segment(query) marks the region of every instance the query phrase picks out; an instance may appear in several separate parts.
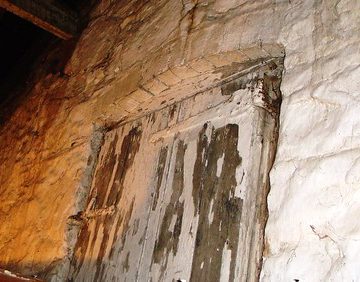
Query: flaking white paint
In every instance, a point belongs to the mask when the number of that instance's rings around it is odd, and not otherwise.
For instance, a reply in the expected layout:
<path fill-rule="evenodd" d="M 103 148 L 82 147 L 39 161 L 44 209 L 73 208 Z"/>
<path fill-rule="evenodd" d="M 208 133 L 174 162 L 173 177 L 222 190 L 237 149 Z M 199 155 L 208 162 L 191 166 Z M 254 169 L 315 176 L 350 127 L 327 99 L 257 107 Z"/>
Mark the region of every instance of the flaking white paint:
<path fill-rule="evenodd" d="M 225 282 L 229 281 L 230 276 L 230 272 L 231 254 L 231 249 L 230 251 L 227 247 L 227 245 L 225 245 L 221 255 L 222 255 L 221 275 L 220 282 Z"/>
<path fill-rule="evenodd" d="M 243 1 L 224 0 L 208 1 L 199 1 L 198 9 L 194 11 L 194 26 L 189 29 L 186 21 L 181 21 L 183 7 L 179 1 L 171 1 L 163 6 L 161 1 L 142 7 L 137 15 L 126 16 L 134 2 L 130 1 L 107 1 L 103 0 L 93 14 L 89 26 L 85 31 L 66 70 L 70 75 L 67 94 L 70 98 L 74 92 L 85 97 L 93 96 L 77 105 L 68 104 L 53 118 L 56 122 L 46 134 L 47 146 L 42 153 L 33 148 L 29 154 L 22 152 L 22 132 L 31 132 L 34 122 L 13 122 L 2 134 L 6 139 L 14 124 L 21 128 L 12 140 L 20 140 L 15 147 L 5 141 L 1 143 L 3 170 L 8 176 L 2 183 L 4 199 L 3 210 L 5 215 L 1 241 L 3 254 L 0 259 L 6 262 L 11 258 L 26 265 L 34 265 L 35 272 L 41 269 L 35 251 L 28 255 L 16 247 L 26 241 L 44 242 L 42 258 L 46 257 L 49 263 L 66 256 L 67 244 L 60 253 L 50 251 L 55 244 L 58 250 L 65 238 L 54 231 L 60 239 L 56 241 L 47 240 L 47 235 L 41 238 L 36 230 L 30 230 L 31 225 L 44 230 L 49 228 L 47 222 L 59 222 L 61 217 L 52 217 L 45 222 L 29 216 L 21 226 L 26 226 L 28 237 L 19 235 L 12 226 L 18 224 L 9 210 L 22 210 L 25 204 L 16 198 L 23 187 L 22 179 L 27 179 L 29 174 L 22 172 L 34 155 L 62 152 L 66 149 L 70 140 L 86 140 L 92 130 L 85 121 L 90 124 L 114 111 L 119 120 L 126 110 L 108 105 L 107 83 L 115 78 L 126 78 L 121 81 L 131 81 L 130 65 L 144 60 L 140 73 L 148 78 L 175 64 L 203 56 L 270 42 L 283 44 L 285 51 L 285 69 L 281 87 L 283 96 L 279 145 L 274 166 L 271 175 L 271 191 L 269 197 L 269 218 L 266 231 L 267 246 L 262 273 L 262 281 L 346 281 L 360 281 L 358 262 L 360 227 L 357 220 L 360 208 L 359 201 L 359 173 L 360 120 L 359 116 L 360 78 L 360 35 L 360 0 L 320 1 L 315 0 Z M 50 176 L 44 172 L 41 176 L 50 180 L 36 186 L 36 192 L 51 187 L 51 193 L 70 187 L 66 195 L 75 194 L 76 184 L 68 180 L 77 178 L 86 162 L 77 158 L 87 150 L 84 146 L 81 150 L 60 154 L 62 161 L 55 160 L 46 166 L 67 167 L 66 172 L 53 169 Z M 61 203 L 62 193 L 49 200 L 56 210 L 51 216 L 70 209 L 73 203 L 69 197 Z M 108 54 L 107 50 L 115 50 L 107 67 L 98 67 Z M 132 88 L 132 83 L 116 86 L 118 95 Z M 210 61 L 198 65 L 197 69 L 214 67 Z M 27 108 L 34 109 L 26 105 L 18 111 L 17 117 L 25 115 Z M 48 198 L 35 195 L 34 202 L 46 202 Z M 36 87 L 50 97 L 41 83 Z M 144 23 L 128 34 L 133 24 Z M 14 164 L 10 161 L 11 156 L 18 156 L 18 162 Z M 236 192 L 243 197 L 244 186 Z M 185 11 L 191 10 L 192 5 L 187 2 Z M 61 219 L 60 230 L 67 225 Z M 242 175 L 240 170 L 237 177 L 238 184 Z M 158 26 L 169 27 L 160 32 Z M 118 46 L 119 38 L 126 41 Z M 146 99 L 154 98 L 145 92 Z M 52 135 L 57 143 L 51 144 Z M 248 181 L 245 173 L 243 183 Z M 80 84 L 85 77 L 86 84 Z M 82 92 L 73 90 L 84 88 Z M 114 48 L 108 48 L 114 42 Z"/>

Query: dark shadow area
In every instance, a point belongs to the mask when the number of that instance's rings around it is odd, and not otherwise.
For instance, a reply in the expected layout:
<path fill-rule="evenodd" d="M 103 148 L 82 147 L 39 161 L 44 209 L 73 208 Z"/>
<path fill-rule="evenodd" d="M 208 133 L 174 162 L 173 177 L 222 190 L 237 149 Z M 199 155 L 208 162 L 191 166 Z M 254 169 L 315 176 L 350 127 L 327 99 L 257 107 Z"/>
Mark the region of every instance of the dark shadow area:
<path fill-rule="evenodd" d="M 80 18 L 80 22 L 82 25 L 86 25 L 87 23 L 88 18 L 87 18 L 89 13 L 99 1 L 100 0 L 57 0 L 63 3 L 69 8 L 76 12 L 79 16 Z M 79 26 L 81 27 L 79 28 L 84 27 L 84 26 Z"/>
<path fill-rule="evenodd" d="M 47 73 L 57 74 L 61 75 L 64 67 L 71 56 L 76 45 L 78 37 L 65 42 L 50 33 L 15 15 L 0 8 L 0 35 L 1 39 L 0 52 L 0 126 L 4 124 L 31 89 L 31 85 L 40 74 L 46 76 Z M 81 31 L 88 24 L 88 14 L 98 1 L 96 0 L 57 0 L 74 11 L 79 15 L 79 35 Z M 47 55 L 55 50 L 56 55 L 51 55 L 51 60 Z"/>
<path fill-rule="evenodd" d="M 4 122 L 14 109 L 15 103 L 14 99 L 20 98 L 20 93 L 24 92 L 27 84 L 26 80 L 35 62 L 45 50 L 49 43 L 59 41 L 59 40 L 49 33 L 26 21 L 10 13 L 3 10 L 0 20 L 0 35 L 2 43 L 0 46 L 0 59 L 1 63 L 0 68 L 0 125 Z"/>

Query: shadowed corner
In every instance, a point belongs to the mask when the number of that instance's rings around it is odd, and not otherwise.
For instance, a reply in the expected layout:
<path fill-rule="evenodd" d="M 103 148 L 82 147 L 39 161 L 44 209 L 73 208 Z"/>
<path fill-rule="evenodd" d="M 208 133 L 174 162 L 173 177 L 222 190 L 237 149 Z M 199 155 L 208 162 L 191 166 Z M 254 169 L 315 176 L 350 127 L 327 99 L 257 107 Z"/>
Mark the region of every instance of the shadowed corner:
<path fill-rule="evenodd" d="M 91 9 L 98 3 L 98 0 L 63 0 L 60 4 L 78 16 L 77 25 L 77 32 L 68 40 L 63 40 L 51 33 L 27 20 L 18 16 L 2 7 L 2 3 L 7 1 L 0 1 L 0 35 L 3 41 L 0 45 L 0 58 L 1 62 L 0 73 L 0 127 L 4 125 L 17 108 L 29 95 L 34 86 L 34 82 L 51 74 L 54 78 L 59 77 L 66 80 L 67 76 L 64 69 L 71 57 L 76 46 L 82 30 L 87 26 Z"/>

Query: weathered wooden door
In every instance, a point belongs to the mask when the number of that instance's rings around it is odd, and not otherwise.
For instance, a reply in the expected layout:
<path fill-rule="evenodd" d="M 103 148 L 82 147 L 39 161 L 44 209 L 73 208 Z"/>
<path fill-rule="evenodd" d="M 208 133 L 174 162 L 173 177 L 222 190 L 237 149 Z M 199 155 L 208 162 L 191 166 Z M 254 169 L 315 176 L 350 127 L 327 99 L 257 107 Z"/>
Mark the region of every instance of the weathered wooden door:
<path fill-rule="evenodd" d="M 121 125 L 106 134 L 94 177 L 84 225 L 79 236 L 71 271 L 71 278 L 75 281 L 253 281 L 258 279 L 263 247 L 263 234 L 266 217 L 266 197 L 268 189 L 268 173 L 275 148 L 279 96 L 277 79 L 254 75 L 245 79 L 238 78 L 137 119 Z"/>

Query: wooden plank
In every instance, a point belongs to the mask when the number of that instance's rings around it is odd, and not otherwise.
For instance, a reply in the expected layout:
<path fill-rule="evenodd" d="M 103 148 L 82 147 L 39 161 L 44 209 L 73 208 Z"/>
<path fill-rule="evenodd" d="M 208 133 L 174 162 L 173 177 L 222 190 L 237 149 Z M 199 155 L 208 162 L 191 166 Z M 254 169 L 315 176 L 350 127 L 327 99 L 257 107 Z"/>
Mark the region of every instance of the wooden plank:
<path fill-rule="evenodd" d="M 113 281 L 113 279 L 125 281 L 134 281 L 142 255 L 148 223 L 148 215 L 153 203 L 152 197 L 156 197 L 156 186 L 157 180 L 153 177 L 157 169 L 150 165 L 158 162 L 158 145 L 147 143 L 149 134 L 158 127 L 162 129 L 163 125 L 154 123 L 151 118 L 147 117 L 132 123 L 128 123 L 120 128 L 107 133 L 101 152 L 97 169 L 94 178 L 87 208 L 81 217 L 84 224 L 80 233 L 71 271 L 71 277 L 76 281 Z"/>
<path fill-rule="evenodd" d="M 79 238 L 69 279 L 76 281 L 241 281 L 258 282 L 264 243 L 264 230 L 266 219 L 266 198 L 269 187 L 268 176 L 276 146 L 279 109 L 277 105 L 279 96 L 278 79 L 256 77 L 245 85 L 240 78 L 132 121 L 113 129 L 107 133 L 94 178 L 84 225 Z"/>
<path fill-rule="evenodd" d="M 204 93 L 194 99 L 182 102 L 182 112 L 177 123 L 158 132 L 152 136 L 151 142 L 161 142 L 164 146 L 172 148 L 170 165 L 163 172 L 163 186 L 161 196 L 150 216 L 147 239 L 144 251 L 147 255 L 143 256 L 139 269 L 138 281 L 257 281 L 258 267 L 261 260 L 263 219 L 258 214 L 257 208 L 267 199 L 264 192 L 263 177 L 267 177 L 266 168 L 260 170 L 263 176 L 258 175 L 263 155 L 267 158 L 271 157 L 270 149 L 261 139 L 270 140 L 275 128 L 274 120 L 262 107 L 252 107 L 250 90 L 240 90 L 235 97 L 223 97 L 219 89 L 211 93 Z M 270 128 L 270 132 L 264 131 L 264 121 Z M 224 99 L 222 104 L 212 103 L 218 99 Z M 184 114 L 187 110 L 191 114 Z M 240 105 L 239 110 L 234 110 Z"/>
<path fill-rule="evenodd" d="M 10 12 L 13 13 L 22 18 L 29 21 L 43 29 L 63 39 L 69 39 L 77 35 L 78 29 L 78 18 L 75 12 L 67 8 L 56 1 L 32 0 L 0 0 L 0 6 Z"/>

